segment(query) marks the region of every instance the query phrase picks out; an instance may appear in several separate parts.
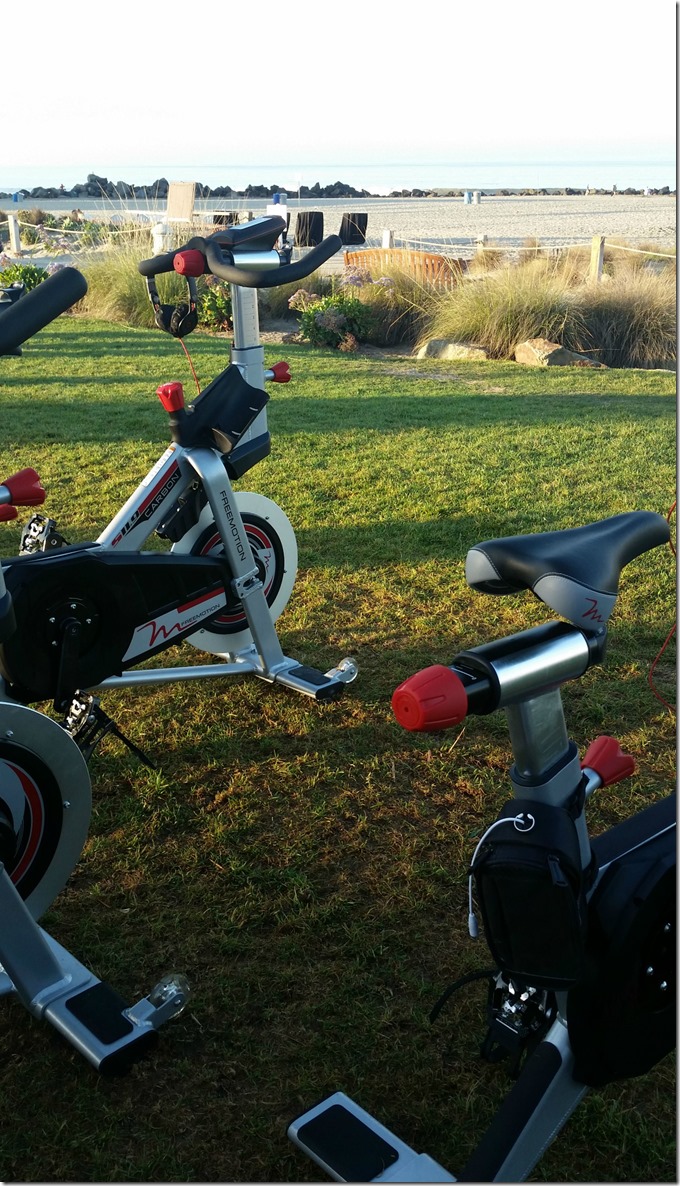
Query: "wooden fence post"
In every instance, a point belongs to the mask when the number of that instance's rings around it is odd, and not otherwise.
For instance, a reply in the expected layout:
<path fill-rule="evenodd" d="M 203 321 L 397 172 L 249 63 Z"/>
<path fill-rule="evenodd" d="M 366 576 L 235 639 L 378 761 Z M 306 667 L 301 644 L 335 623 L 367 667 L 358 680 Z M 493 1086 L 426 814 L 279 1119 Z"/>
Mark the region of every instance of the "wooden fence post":
<path fill-rule="evenodd" d="M 16 255 L 22 256 L 18 218 L 15 213 L 8 213 L 8 220 L 9 242 L 11 252 Z"/>
<path fill-rule="evenodd" d="M 394 247 L 394 232 L 389 229 L 383 229 L 382 238 L 382 245 L 383 249 L 390 249 Z"/>
<path fill-rule="evenodd" d="M 592 238 L 591 256 L 589 274 L 589 280 L 594 283 L 599 283 L 602 277 L 604 256 L 605 239 L 605 235 L 597 235 Z"/>

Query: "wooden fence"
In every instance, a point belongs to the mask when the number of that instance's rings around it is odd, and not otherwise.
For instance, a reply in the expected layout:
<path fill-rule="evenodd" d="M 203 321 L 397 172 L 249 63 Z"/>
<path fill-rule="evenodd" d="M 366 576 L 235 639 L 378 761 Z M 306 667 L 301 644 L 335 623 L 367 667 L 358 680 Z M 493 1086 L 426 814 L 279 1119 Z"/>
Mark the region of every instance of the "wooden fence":
<path fill-rule="evenodd" d="M 452 288 L 458 283 L 467 266 L 467 261 L 421 251 L 392 247 L 388 248 L 368 248 L 356 251 L 344 251 L 344 265 L 380 274 L 392 269 L 402 271 L 420 283 L 439 288 Z"/>

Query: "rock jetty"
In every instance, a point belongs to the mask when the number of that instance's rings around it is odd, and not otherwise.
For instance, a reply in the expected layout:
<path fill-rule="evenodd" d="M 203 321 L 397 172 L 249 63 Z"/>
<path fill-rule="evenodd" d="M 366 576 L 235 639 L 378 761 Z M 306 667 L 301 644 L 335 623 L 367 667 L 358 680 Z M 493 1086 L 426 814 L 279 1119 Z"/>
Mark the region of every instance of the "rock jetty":
<path fill-rule="evenodd" d="M 133 185 L 124 181 L 114 182 L 90 172 L 85 182 L 68 189 L 62 186 L 50 187 L 20 188 L 18 191 L 0 192 L 0 200 L 10 200 L 16 192 L 22 195 L 23 200 L 95 199 L 126 200 L 167 199 L 169 184 L 167 179 L 161 178 L 148 185 Z M 199 199 L 248 198 L 264 199 L 277 192 L 289 192 L 286 187 L 275 184 L 247 186 L 244 190 L 234 190 L 229 185 L 212 188 L 197 181 L 195 194 Z M 616 192 L 627 195 L 641 194 L 645 191 L 630 188 L 618 191 L 598 189 L 577 189 L 566 187 L 562 189 L 506 189 L 483 191 L 482 196 L 560 196 L 609 194 Z M 317 199 L 382 197 L 364 189 L 360 190 L 340 181 L 322 187 L 318 181 L 311 187 L 300 185 L 299 198 Z M 386 196 L 392 198 L 425 198 L 462 197 L 463 189 L 431 189 L 395 190 Z M 668 195 L 672 191 L 666 186 L 660 189 L 646 191 L 652 194 Z"/>

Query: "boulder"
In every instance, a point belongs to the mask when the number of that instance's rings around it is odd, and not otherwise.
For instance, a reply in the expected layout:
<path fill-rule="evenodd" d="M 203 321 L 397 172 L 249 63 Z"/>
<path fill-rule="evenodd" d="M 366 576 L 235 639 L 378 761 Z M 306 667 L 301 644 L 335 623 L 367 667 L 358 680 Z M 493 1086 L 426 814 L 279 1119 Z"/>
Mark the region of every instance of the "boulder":
<path fill-rule="evenodd" d="M 516 362 L 529 366 L 577 366 L 591 368 L 606 369 L 605 364 L 593 360 L 585 355 L 571 351 L 558 344 L 543 338 L 535 338 L 521 343 L 515 348 L 514 357 Z"/>
<path fill-rule="evenodd" d="M 489 357 L 486 349 L 477 345 L 443 339 L 431 339 L 417 353 L 417 358 L 435 358 L 451 360 L 485 360 Z"/>

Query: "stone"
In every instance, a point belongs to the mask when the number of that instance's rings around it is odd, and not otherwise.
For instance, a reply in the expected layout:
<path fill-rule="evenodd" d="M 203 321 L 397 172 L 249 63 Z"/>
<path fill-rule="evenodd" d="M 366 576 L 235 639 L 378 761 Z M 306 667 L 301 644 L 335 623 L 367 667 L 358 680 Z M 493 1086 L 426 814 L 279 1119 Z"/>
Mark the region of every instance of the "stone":
<path fill-rule="evenodd" d="M 558 344 L 543 338 L 536 338 L 525 341 L 515 348 L 514 357 L 516 362 L 529 366 L 577 366 L 589 368 L 606 369 L 605 364 L 595 361 L 585 355 L 571 351 Z"/>
<path fill-rule="evenodd" d="M 443 339 L 431 339 L 417 353 L 417 358 L 435 358 L 451 360 L 488 360 L 488 354 L 485 348 L 471 343 L 464 343 Z"/>

